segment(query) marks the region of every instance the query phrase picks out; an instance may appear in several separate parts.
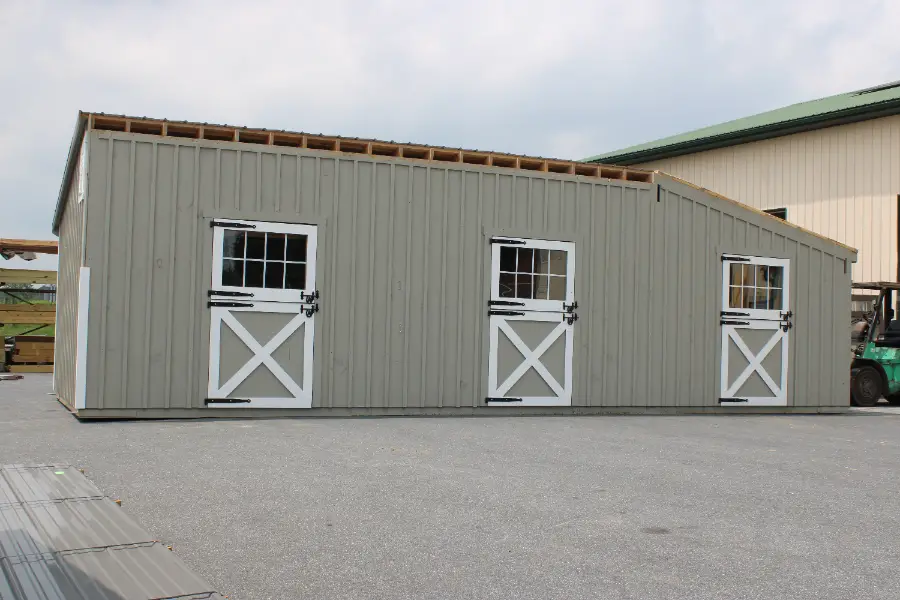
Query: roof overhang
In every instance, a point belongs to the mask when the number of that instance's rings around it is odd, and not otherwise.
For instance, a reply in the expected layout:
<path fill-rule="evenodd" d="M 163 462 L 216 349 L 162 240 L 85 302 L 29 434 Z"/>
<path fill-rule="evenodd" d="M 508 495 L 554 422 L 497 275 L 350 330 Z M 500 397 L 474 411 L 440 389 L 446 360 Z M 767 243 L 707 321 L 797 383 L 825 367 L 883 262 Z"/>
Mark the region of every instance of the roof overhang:
<path fill-rule="evenodd" d="M 60 223 L 65 206 L 65 203 L 77 164 L 77 161 L 89 114 L 79 111 L 75 129 L 70 145 L 54 214 L 52 225 L 52 234 L 58 235 Z"/>
<path fill-rule="evenodd" d="M 900 114 L 900 99 L 890 99 L 883 102 L 839 110 L 761 126 L 723 134 L 629 152 L 607 154 L 586 158 L 585 162 L 599 162 L 624 166 L 640 164 L 668 158 L 784 136 L 819 129 Z"/>

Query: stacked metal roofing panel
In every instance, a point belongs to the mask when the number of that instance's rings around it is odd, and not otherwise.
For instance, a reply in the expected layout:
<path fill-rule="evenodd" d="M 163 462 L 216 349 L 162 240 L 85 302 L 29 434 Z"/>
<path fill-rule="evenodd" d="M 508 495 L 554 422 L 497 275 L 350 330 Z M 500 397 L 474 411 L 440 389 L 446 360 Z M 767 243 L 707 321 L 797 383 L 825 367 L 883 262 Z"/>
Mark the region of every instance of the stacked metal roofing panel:
<path fill-rule="evenodd" d="M 0 467 L 0 600 L 47 600 L 70 599 L 84 600 L 215 599 L 222 598 L 201 578 L 192 572 L 170 551 L 127 516 L 115 503 L 105 496 L 78 470 L 67 466 L 44 465 L 36 466 L 9 465 Z"/>

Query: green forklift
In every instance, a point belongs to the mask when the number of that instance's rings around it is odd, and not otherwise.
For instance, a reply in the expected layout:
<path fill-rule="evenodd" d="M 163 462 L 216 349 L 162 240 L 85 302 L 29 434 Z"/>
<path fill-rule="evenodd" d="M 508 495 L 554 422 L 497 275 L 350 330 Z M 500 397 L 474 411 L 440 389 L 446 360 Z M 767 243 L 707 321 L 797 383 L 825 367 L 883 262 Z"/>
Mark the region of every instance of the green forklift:
<path fill-rule="evenodd" d="M 893 308 L 894 292 L 900 292 L 900 283 L 892 282 L 852 283 L 853 290 L 878 291 L 871 310 L 854 317 L 851 324 L 851 346 L 852 350 L 851 371 L 851 404 L 858 406 L 873 406 L 883 397 L 892 405 L 900 405 L 900 321 L 894 319 L 895 313 Z"/>

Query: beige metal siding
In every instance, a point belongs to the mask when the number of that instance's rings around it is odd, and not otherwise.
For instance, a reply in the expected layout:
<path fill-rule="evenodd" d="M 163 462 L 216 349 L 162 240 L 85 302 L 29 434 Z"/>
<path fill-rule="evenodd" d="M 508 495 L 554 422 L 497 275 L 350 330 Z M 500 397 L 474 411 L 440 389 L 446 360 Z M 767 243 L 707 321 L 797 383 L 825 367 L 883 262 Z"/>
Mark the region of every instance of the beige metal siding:
<path fill-rule="evenodd" d="M 69 192 L 59 231 L 59 256 L 57 282 L 57 316 L 55 345 L 54 388 L 58 397 L 72 409 L 75 405 L 75 372 L 77 352 L 77 326 L 79 299 L 78 295 L 80 268 L 83 264 L 84 223 L 86 202 L 78 202 L 78 179 L 80 175 L 80 169 L 76 169 Z"/>
<path fill-rule="evenodd" d="M 642 168 L 658 169 L 754 207 L 762 209 L 787 207 L 789 221 L 858 249 L 860 257 L 852 272 L 855 281 L 898 280 L 898 194 L 900 190 L 900 115 L 823 129 L 640 164 Z"/>
<path fill-rule="evenodd" d="M 847 404 L 846 354 L 830 348 L 846 348 L 850 280 L 844 269 L 851 252 L 771 218 L 664 177 L 658 201 L 655 185 L 429 161 L 415 161 L 226 142 L 167 139 L 123 133 L 90 133 L 92 161 L 88 261 L 93 273 L 87 409 L 107 409 L 109 414 L 171 416 L 282 414 L 286 411 L 202 408 L 207 386 L 212 231 L 208 222 L 215 217 L 318 224 L 317 285 L 322 310 L 316 315 L 313 407 L 293 414 L 378 414 L 408 412 L 505 412 L 508 408 L 484 407 L 487 385 L 487 288 L 490 234 L 572 240 L 576 243 L 576 296 L 580 320 L 575 324 L 574 407 L 717 407 L 721 252 L 780 253 L 795 260 L 793 302 L 805 308 L 794 329 L 796 360 L 789 400 L 793 406 L 841 406 Z M 808 382 L 802 377 L 811 360 L 822 375 Z"/>

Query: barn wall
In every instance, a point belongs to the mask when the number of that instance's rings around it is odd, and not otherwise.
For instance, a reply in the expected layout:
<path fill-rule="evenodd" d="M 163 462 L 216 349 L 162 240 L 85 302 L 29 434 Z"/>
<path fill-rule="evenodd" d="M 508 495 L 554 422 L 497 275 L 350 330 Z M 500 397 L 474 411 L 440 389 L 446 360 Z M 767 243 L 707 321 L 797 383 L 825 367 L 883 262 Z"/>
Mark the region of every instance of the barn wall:
<path fill-rule="evenodd" d="M 900 193 L 900 115 L 875 119 L 664 159 L 638 165 L 642 168 L 658 169 L 759 209 L 787 208 L 789 221 L 858 249 L 860 258 L 853 271 L 854 281 L 895 281 L 898 277 L 898 197 Z"/>
<path fill-rule="evenodd" d="M 317 287 L 322 296 L 316 322 L 313 410 L 304 413 L 461 409 L 483 408 L 486 386 L 488 236 L 495 232 L 576 241 L 576 297 L 581 307 L 575 331 L 575 377 L 573 405 L 581 407 L 716 407 L 720 253 L 774 248 L 795 258 L 795 302 L 809 303 L 811 312 L 795 321 L 796 365 L 828 367 L 837 360 L 826 347 L 839 336 L 846 351 L 850 280 L 843 273 L 848 251 L 763 215 L 667 179 L 658 202 L 656 185 L 447 163 L 417 161 L 224 142 L 172 139 L 113 132 L 92 132 L 92 207 L 89 222 L 92 303 L 106 308 L 90 324 L 91 355 L 105 358 L 90 361 L 88 408 L 142 410 L 199 408 L 197 414 L 269 414 L 251 409 L 202 409 L 207 384 L 209 315 L 206 303 L 211 275 L 212 217 L 311 223 L 319 226 Z M 791 385 L 791 404 L 847 404 L 846 383 L 838 373 L 821 378 L 808 378 Z M 829 319 L 846 311 L 836 325 Z"/>
<path fill-rule="evenodd" d="M 86 202 L 78 202 L 78 181 L 80 170 L 75 171 L 73 184 L 69 189 L 68 196 L 59 231 L 59 257 L 57 279 L 57 310 L 55 331 L 54 389 L 58 397 L 71 408 L 75 408 L 75 376 L 77 352 L 77 328 L 79 297 L 79 272 L 83 262 L 84 223 Z"/>

